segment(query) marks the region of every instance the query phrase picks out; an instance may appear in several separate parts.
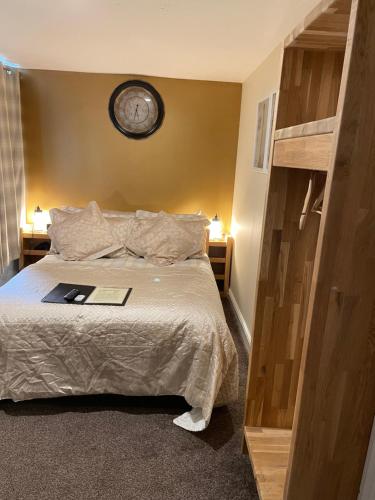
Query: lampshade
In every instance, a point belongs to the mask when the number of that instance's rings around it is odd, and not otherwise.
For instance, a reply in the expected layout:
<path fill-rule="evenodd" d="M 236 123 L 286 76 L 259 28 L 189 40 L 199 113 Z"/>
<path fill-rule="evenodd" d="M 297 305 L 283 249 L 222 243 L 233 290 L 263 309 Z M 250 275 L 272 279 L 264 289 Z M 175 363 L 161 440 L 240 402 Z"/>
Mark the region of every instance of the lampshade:
<path fill-rule="evenodd" d="M 43 211 L 38 205 L 34 211 L 33 218 L 33 231 L 36 232 L 45 232 L 47 228 L 48 218 L 48 212 Z"/>
<path fill-rule="evenodd" d="M 217 213 L 214 218 L 211 221 L 210 228 L 209 226 L 210 234 L 210 239 L 213 240 L 220 240 L 223 238 L 222 223 L 218 216 L 217 217 Z"/>

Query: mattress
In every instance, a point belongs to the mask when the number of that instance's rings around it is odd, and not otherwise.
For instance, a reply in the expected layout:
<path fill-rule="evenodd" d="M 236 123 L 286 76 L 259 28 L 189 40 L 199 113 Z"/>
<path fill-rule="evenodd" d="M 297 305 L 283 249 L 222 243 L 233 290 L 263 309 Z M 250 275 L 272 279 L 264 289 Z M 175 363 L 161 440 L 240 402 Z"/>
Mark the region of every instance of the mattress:
<path fill-rule="evenodd" d="M 179 395 L 185 398 L 192 410 L 173 420 L 178 425 L 192 431 L 203 430 L 208 425 L 214 405 L 223 405 L 235 400 L 238 394 L 238 364 L 236 350 L 226 322 L 215 280 L 207 258 L 189 260 L 165 267 L 159 267 L 134 257 L 88 261 L 67 262 L 49 254 L 37 263 L 26 268 L 0 289 L 0 399 L 22 400 L 77 395 L 112 393 L 131 396 Z M 133 287 L 133 291 L 124 307 L 108 306 L 41 303 L 41 299 L 60 282 L 105 286 Z"/>

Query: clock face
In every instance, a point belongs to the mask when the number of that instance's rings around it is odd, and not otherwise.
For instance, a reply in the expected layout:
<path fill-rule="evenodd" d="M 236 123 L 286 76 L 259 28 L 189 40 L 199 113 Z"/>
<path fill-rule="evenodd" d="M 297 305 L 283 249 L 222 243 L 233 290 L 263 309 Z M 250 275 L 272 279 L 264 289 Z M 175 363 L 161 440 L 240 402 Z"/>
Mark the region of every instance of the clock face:
<path fill-rule="evenodd" d="M 146 137 L 155 132 L 161 125 L 164 115 L 164 108 L 162 100 L 158 92 L 149 84 L 145 82 L 132 80 L 124 83 L 115 89 L 111 97 L 109 105 L 109 111 L 111 119 L 118 130 L 128 137 L 138 139 Z"/>

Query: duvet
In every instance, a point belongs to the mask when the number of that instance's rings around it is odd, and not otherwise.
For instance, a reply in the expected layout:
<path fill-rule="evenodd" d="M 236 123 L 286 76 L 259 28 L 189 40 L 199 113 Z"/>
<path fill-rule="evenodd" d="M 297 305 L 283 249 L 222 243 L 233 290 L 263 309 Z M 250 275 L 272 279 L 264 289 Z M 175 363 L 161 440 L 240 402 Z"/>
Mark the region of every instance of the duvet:
<path fill-rule="evenodd" d="M 208 258 L 186 260 L 169 267 L 158 267 L 136 258 L 130 257 L 81 262 L 66 262 L 50 254 L 37 263 L 26 268 L 0 289 L 0 399 L 22 400 L 70 395 L 101 394 L 107 393 L 127 395 L 181 395 L 193 409 L 173 421 L 178 425 L 192 431 L 203 430 L 208 425 L 214 405 L 223 405 L 236 399 L 238 388 L 238 367 L 236 350 L 226 323 L 219 295 Z M 41 298 L 60 282 L 105 286 L 133 287 L 132 293 L 124 307 L 111 306 L 41 303 Z"/>

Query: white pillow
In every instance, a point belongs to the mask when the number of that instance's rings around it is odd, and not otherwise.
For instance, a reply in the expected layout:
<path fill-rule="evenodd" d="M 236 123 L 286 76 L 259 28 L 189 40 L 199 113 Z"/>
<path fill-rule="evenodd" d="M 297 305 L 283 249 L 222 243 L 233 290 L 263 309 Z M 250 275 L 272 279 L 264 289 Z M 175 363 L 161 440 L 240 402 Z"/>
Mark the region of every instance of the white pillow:
<path fill-rule="evenodd" d="M 209 223 L 208 219 L 200 218 L 199 220 L 179 219 L 172 215 L 161 212 L 155 216 L 149 217 L 136 217 L 133 222 L 127 245 L 127 247 L 131 252 L 159 265 L 169 265 L 179 261 L 185 260 L 190 257 L 201 256 L 204 248 L 206 235 L 205 228 Z"/>
<path fill-rule="evenodd" d="M 115 238 L 108 223 L 104 218 L 96 202 L 92 201 L 87 207 L 79 212 L 70 215 L 62 214 L 62 210 L 54 209 L 50 210 L 52 223 L 48 230 L 51 241 L 54 247 L 61 255 L 64 260 L 93 260 L 109 254 L 123 247 Z"/>

